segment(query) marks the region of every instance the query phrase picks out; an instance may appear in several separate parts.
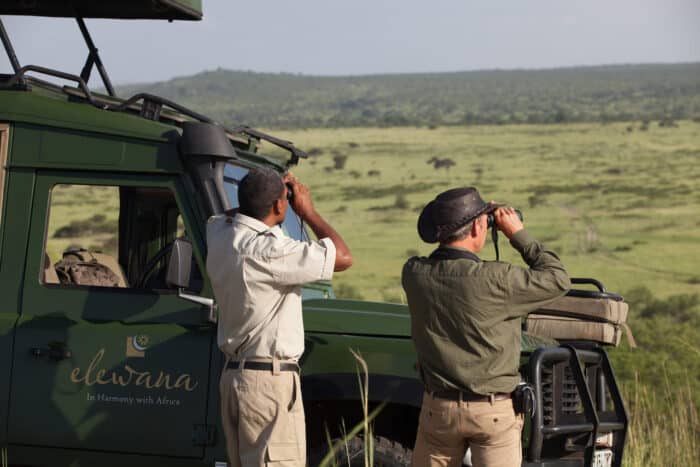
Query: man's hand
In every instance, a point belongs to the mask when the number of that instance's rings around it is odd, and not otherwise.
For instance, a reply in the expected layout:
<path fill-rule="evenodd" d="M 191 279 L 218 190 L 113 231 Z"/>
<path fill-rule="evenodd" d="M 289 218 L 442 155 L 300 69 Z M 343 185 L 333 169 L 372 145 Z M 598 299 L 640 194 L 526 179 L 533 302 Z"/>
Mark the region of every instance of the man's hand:
<path fill-rule="evenodd" d="M 298 181 L 298 179 L 289 171 L 283 178 L 283 182 L 287 185 L 288 189 L 291 187 L 293 193 L 293 197 L 291 205 L 294 210 L 303 220 L 307 220 L 315 211 L 308 186 Z"/>
<path fill-rule="evenodd" d="M 515 211 L 512 207 L 499 207 L 494 212 L 496 226 L 506 237 L 510 239 L 518 232 L 524 228 L 523 224 Z"/>
<path fill-rule="evenodd" d="M 306 222 L 317 237 L 318 238 L 328 238 L 332 241 L 336 248 L 336 253 L 334 271 L 338 272 L 349 268 L 352 264 L 352 256 L 348 247 L 344 240 L 335 230 L 315 209 L 312 202 L 310 192 L 308 187 L 300 182 L 291 173 L 287 173 L 283 178 L 284 184 L 291 185 L 293 192 L 293 196 L 292 207 L 302 220 Z"/>

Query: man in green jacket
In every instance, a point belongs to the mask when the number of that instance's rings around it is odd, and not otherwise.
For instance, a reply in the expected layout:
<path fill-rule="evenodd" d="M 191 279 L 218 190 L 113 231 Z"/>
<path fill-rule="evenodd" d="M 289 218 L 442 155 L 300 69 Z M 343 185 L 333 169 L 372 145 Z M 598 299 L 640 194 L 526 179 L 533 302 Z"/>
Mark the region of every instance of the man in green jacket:
<path fill-rule="evenodd" d="M 429 257 L 412 257 L 403 265 L 402 280 L 411 315 L 412 336 L 416 348 L 425 391 L 412 463 L 413 467 L 460 466 L 467 448 L 471 448 L 472 462 L 475 467 L 513 467 L 522 465 L 521 434 L 523 418 L 514 411 L 511 394 L 521 379 L 518 368 L 521 345 L 521 317 L 563 295 L 570 287 L 569 277 L 555 253 L 546 249 L 527 232 L 514 209 L 484 202 L 474 187 L 451 189 L 439 195 L 424 208 L 418 220 L 418 232 L 423 241 L 440 245 Z M 498 261 L 483 261 L 476 255 L 484 246 L 488 230 L 487 217 L 492 212 L 496 227 L 507 237 L 529 267 L 525 268 Z"/>

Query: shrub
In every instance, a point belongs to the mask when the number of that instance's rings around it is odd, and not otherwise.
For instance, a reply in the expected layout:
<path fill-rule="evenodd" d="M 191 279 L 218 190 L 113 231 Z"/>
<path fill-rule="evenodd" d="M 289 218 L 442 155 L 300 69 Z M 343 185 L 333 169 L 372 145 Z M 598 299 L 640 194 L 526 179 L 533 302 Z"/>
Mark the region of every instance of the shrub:
<path fill-rule="evenodd" d="M 534 208 L 540 205 L 545 204 L 546 200 L 547 199 L 543 196 L 536 194 L 535 194 L 528 197 L 528 204 L 529 208 Z"/>
<path fill-rule="evenodd" d="M 333 156 L 334 168 L 334 169 L 339 170 L 340 170 L 344 169 L 348 156 L 346 155 L 341 154 L 337 154 Z"/>
<path fill-rule="evenodd" d="M 341 283 L 334 286 L 334 292 L 336 297 L 340 298 L 363 299 L 363 295 L 359 292 L 358 288 L 351 284 Z"/>
<path fill-rule="evenodd" d="M 117 220 L 108 221 L 104 215 L 100 214 L 94 214 L 91 218 L 82 220 L 76 220 L 65 226 L 59 228 L 53 233 L 53 238 L 74 238 L 84 236 L 88 236 L 103 233 L 113 233 L 117 231 Z"/>
<path fill-rule="evenodd" d="M 396 194 L 396 198 L 394 203 L 394 207 L 398 209 L 408 209 L 410 208 L 410 204 L 403 193 Z"/>

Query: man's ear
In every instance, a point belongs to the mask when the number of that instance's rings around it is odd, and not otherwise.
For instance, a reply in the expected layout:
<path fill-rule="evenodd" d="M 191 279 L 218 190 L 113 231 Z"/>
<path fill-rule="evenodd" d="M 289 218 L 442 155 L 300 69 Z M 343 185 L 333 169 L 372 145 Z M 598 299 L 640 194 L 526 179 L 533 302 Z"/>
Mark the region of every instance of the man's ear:
<path fill-rule="evenodd" d="M 272 206 L 272 213 L 276 216 L 282 214 L 284 208 L 283 203 L 284 205 L 284 200 L 285 199 L 282 198 L 275 200 Z"/>
<path fill-rule="evenodd" d="M 475 237 L 479 235 L 480 230 L 484 227 L 483 224 L 484 220 L 483 216 L 480 216 L 473 220 L 471 231 L 471 235 Z"/>
<path fill-rule="evenodd" d="M 478 224 L 479 220 L 477 217 L 472 223 L 470 231 L 470 236 L 475 237 L 479 236 L 478 235 L 479 223 Z"/>

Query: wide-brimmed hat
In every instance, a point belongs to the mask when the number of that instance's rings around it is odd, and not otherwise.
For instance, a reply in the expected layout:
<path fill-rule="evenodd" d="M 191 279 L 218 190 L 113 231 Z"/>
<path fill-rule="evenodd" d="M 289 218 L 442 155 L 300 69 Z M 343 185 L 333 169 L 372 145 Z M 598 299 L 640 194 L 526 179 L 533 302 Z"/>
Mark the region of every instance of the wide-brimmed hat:
<path fill-rule="evenodd" d="M 462 187 L 448 190 L 440 194 L 425 206 L 418 219 L 417 227 L 419 235 L 424 242 L 431 243 L 437 242 L 440 236 L 448 235 L 476 218 L 482 214 L 491 212 L 501 205 L 484 202 L 476 188 L 472 187 Z"/>

